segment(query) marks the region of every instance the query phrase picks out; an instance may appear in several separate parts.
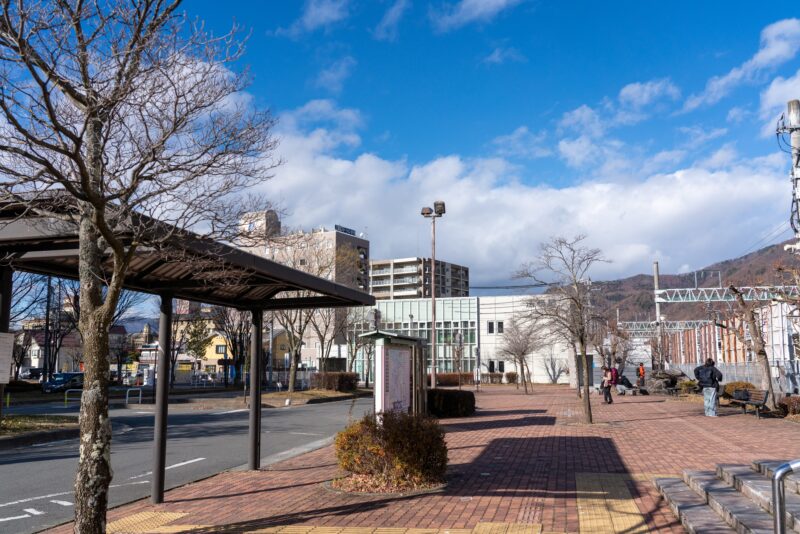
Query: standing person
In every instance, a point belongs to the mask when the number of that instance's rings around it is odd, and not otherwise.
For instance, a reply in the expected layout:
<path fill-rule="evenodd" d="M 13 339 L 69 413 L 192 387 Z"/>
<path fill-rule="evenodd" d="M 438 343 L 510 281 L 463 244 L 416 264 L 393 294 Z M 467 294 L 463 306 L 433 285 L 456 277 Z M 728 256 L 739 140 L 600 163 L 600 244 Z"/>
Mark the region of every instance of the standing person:
<path fill-rule="evenodd" d="M 645 371 L 644 364 L 640 363 L 638 368 L 637 370 L 638 382 L 638 386 L 640 387 L 644 387 L 645 383 Z"/>
<path fill-rule="evenodd" d="M 717 417 L 718 387 L 723 378 L 722 374 L 715 366 L 714 359 L 708 358 L 704 365 L 698 366 L 694 371 L 694 375 L 703 391 L 705 415 L 711 417 Z"/>
<path fill-rule="evenodd" d="M 608 404 L 614 403 L 611 396 L 612 376 L 610 371 L 607 367 L 603 366 L 602 369 L 603 377 L 601 385 L 603 390 L 604 397 L 604 401 Z"/>

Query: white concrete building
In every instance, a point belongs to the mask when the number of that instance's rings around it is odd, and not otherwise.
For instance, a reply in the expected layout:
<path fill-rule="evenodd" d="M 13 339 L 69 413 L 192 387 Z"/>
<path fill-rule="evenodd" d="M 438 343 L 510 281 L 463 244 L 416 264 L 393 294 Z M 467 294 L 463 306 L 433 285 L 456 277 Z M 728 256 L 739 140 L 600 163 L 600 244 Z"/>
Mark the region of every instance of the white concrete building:
<path fill-rule="evenodd" d="M 505 372 L 514 371 L 521 373 L 513 359 L 504 356 L 500 353 L 504 343 L 504 334 L 513 322 L 523 320 L 528 308 L 528 301 L 532 298 L 544 298 L 528 295 L 479 297 L 479 333 L 482 368 L 483 372 Z M 549 340 L 527 356 L 527 362 L 533 383 L 567 383 L 569 379 L 568 369 L 572 358 L 569 347 L 555 336 L 550 336 Z"/>

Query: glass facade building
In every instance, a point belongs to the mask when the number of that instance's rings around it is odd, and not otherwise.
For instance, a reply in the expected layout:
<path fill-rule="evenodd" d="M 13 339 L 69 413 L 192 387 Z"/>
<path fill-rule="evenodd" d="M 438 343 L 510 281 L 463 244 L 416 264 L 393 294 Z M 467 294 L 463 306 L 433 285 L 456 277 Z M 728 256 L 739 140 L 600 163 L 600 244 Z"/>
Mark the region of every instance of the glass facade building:
<path fill-rule="evenodd" d="M 459 332 L 463 345 L 461 352 L 461 372 L 472 372 L 477 365 L 477 349 L 479 342 L 479 306 L 477 297 L 461 297 L 457 298 L 436 298 L 436 332 L 437 372 L 458 372 Z M 381 312 L 381 323 L 380 330 L 398 333 L 426 340 L 426 356 L 429 372 L 431 365 L 431 298 L 420 299 L 378 300 L 375 307 Z M 364 378 L 368 366 L 370 379 L 372 379 L 373 360 L 366 349 L 361 349 L 356 359 L 355 370 Z M 368 329 L 367 323 L 356 325 L 357 330 L 365 331 Z"/>

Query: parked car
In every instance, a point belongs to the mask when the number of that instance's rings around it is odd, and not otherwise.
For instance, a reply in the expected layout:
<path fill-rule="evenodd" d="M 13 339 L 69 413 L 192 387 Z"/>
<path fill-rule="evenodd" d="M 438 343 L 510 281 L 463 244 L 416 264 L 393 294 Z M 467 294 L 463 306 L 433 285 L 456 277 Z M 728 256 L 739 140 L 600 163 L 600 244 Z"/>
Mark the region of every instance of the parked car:
<path fill-rule="evenodd" d="M 21 370 L 20 374 L 20 378 L 22 379 L 37 380 L 41 377 L 43 369 L 41 368 L 30 368 Z"/>
<path fill-rule="evenodd" d="M 57 373 L 53 375 L 53 379 L 42 383 L 42 391 L 45 393 L 51 393 L 64 391 L 68 389 L 83 389 L 84 373 L 80 372 L 73 372 L 69 373 Z"/>

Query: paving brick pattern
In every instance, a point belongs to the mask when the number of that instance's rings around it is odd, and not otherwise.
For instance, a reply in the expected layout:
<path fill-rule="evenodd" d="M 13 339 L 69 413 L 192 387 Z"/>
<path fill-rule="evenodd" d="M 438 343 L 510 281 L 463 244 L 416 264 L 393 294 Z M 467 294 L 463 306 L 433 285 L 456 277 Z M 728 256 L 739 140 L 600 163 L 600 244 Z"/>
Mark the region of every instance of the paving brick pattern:
<path fill-rule="evenodd" d="M 164 505 L 153 506 L 144 500 L 109 511 L 109 532 L 325 532 L 338 534 L 428 532 L 474 533 L 551 532 L 684 532 L 651 481 L 655 477 L 674 476 L 686 469 L 713 469 L 716 463 L 747 463 L 755 459 L 800 457 L 800 426 L 784 420 L 756 418 L 730 409 L 717 418 L 703 418 L 701 404 L 656 397 L 617 397 L 613 405 L 600 404 L 600 397 L 592 396 L 596 425 L 581 424 L 581 407 L 573 391 L 563 387 L 539 386 L 527 397 L 511 387 L 486 387 L 478 396 L 479 413 L 473 418 L 445 420 L 450 462 L 447 485 L 438 491 L 408 496 L 349 495 L 330 490 L 325 483 L 340 474 L 330 446 L 255 472 L 229 472 L 168 492 Z M 71 532 L 69 525 L 56 530 Z"/>

